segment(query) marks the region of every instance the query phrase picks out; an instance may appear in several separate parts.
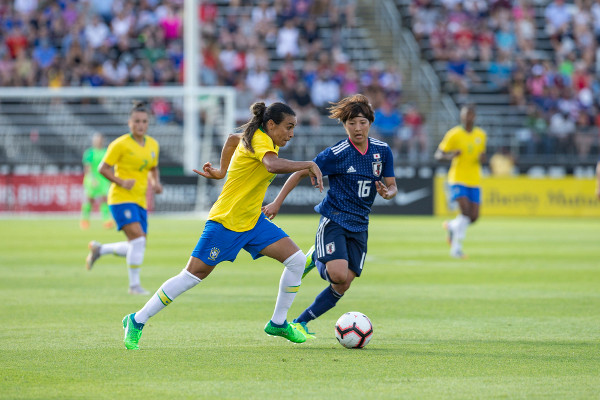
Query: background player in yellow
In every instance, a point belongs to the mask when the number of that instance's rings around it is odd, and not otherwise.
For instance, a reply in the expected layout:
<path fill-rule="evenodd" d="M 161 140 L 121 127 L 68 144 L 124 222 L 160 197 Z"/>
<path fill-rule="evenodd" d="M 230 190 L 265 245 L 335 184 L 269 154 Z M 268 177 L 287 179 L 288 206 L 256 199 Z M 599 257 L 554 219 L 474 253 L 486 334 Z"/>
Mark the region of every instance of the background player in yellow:
<path fill-rule="evenodd" d="M 92 136 L 92 146 L 84 151 L 82 162 L 84 169 L 84 179 L 83 184 L 85 197 L 82 203 L 81 211 L 80 226 L 83 229 L 88 229 L 90 225 L 90 215 L 95 202 L 97 204 L 100 211 L 104 227 L 111 228 L 114 226 L 107 203 L 107 194 L 111 183 L 99 173 L 98 168 L 102 161 L 106 152 L 104 145 L 104 138 L 101 133 L 97 132 Z"/>
<path fill-rule="evenodd" d="M 149 319 L 162 310 L 177 297 L 206 279 L 218 264 L 224 261 L 233 262 L 243 247 L 255 260 L 263 255 L 277 260 L 284 264 L 274 311 L 264 330 L 268 335 L 281 336 L 297 344 L 306 341 L 305 335 L 287 322 L 287 313 L 299 288 L 307 257 L 286 233 L 262 213 L 261 208 L 267 188 L 277 173 L 289 173 L 304 170 L 308 170 L 314 185 L 323 190 L 322 173 L 314 161 L 293 161 L 277 157 L 279 148 L 284 146 L 294 137 L 294 129 L 297 123 L 295 112 L 286 104 L 276 102 L 267 107 L 262 101 L 251 106 L 253 118 L 241 127 L 244 135 L 230 135 L 223 148 L 219 168 L 213 168 L 210 163 L 204 164 L 202 171 L 194 171 L 206 178 L 221 179 L 228 175 L 221 193 L 211 209 L 202 234 L 185 267 L 179 274 L 164 282 L 158 290 L 139 311 L 125 316 L 122 323 L 125 330 L 124 344 L 127 349 L 138 349 L 143 327 Z"/>
<path fill-rule="evenodd" d="M 474 125 L 476 113 L 474 104 L 461 107 L 460 115 L 461 125 L 454 127 L 447 132 L 436 150 L 435 156 L 436 160 L 452 160 L 448 175 L 448 181 L 451 193 L 451 200 L 458 203 L 460 211 L 455 219 L 445 222 L 444 226 L 448 233 L 448 240 L 451 246 L 450 255 L 456 258 L 465 258 L 462 248 L 462 242 L 465 237 L 467 227 L 478 219 L 481 200 L 481 165 L 486 159 L 486 132 Z"/>
<path fill-rule="evenodd" d="M 149 294 L 140 284 L 140 267 L 143 262 L 146 244 L 147 224 L 147 213 L 146 194 L 149 183 L 156 195 L 162 192 L 158 169 L 159 145 L 157 141 L 146 134 L 149 126 L 149 112 L 143 103 L 136 103 L 130 113 L 128 124 L 130 132 L 114 140 L 109 146 L 106 154 L 99 168 L 101 174 L 112 182 L 108 195 L 108 202 L 110 210 L 119 230 L 123 231 L 127 237 L 127 241 L 105 244 L 94 241 L 89 243 L 90 251 L 86 260 L 86 266 L 89 271 L 95 262 L 104 254 L 114 254 L 126 258 L 128 269 L 130 294 Z"/>

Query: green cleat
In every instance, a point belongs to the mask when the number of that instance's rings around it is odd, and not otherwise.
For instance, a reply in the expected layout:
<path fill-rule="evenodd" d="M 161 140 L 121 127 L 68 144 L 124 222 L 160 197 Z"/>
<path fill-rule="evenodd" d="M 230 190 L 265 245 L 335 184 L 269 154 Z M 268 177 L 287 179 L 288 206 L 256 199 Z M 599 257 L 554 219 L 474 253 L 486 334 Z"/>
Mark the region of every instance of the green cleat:
<path fill-rule="evenodd" d="M 140 339 L 142 333 L 142 329 L 136 328 L 133 319 L 135 314 L 129 314 L 123 318 L 123 327 L 125 331 L 124 340 L 125 348 L 133 350 L 139 350 L 139 346 L 138 343 Z"/>
<path fill-rule="evenodd" d="M 314 339 L 317 337 L 313 334 L 315 333 L 308 330 L 307 323 L 305 322 L 296 322 L 296 320 L 293 320 L 295 321 L 289 324 L 293 326 L 293 327 L 304 334 L 304 336 L 308 339 Z"/>
<path fill-rule="evenodd" d="M 295 343 L 302 343 L 306 341 L 305 335 L 300 331 L 292 326 L 293 325 L 286 322 L 285 327 L 278 327 L 274 326 L 270 320 L 265 326 L 264 331 L 268 334 L 272 336 L 279 336 L 283 337 L 288 340 Z"/>
<path fill-rule="evenodd" d="M 313 244 L 306 254 L 306 258 L 307 258 L 304 271 L 302 277 L 302 279 L 313 269 L 315 268 L 314 255 L 315 247 Z"/>

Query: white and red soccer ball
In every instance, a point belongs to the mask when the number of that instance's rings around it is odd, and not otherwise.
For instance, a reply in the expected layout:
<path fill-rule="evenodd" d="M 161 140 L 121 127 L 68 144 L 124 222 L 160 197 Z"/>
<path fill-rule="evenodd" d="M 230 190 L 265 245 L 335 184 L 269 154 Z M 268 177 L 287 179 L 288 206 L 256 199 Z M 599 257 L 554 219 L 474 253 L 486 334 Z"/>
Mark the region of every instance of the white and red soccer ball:
<path fill-rule="evenodd" d="M 347 348 L 364 348 L 370 341 L 373 334 L 373 327 L 371 322 L 367 316 L 359 312 L 347 312 L 338 319 L 335 326 L 335 336 L 341 345 Z"/>

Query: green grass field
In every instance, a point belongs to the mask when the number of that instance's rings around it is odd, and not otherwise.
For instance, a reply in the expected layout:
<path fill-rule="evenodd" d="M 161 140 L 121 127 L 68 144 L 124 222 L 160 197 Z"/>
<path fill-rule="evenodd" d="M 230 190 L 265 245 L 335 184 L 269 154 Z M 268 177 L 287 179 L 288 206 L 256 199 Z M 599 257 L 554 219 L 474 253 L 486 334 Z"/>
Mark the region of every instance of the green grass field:
<path fill-rule="evenodd" d="M 319 338 L 300 345 L 267 336 L 262 330 L 273 311 L 282 265 L 270 259 L 253 260 L 242 252 L 235 263 L 222 263 L 208 279 L 176 300 L 147 324 L 140 344 L 142 351 L 126 351 L 122 342 L 121 317 L 140 308 L 148 298 L 128 296 L 125 260 L 114 256 L 102 257 L 90 273 L 83 268 L 89 240 L 122 241 L 123 234 L 102 230 L 98 221 L 89 231 L 79 231 L 76 219 L 0 219 L 0 322 L 0 399 L 262 399 L 266 398 L 347 399 L 600 399 L 600 221 L 589 219 L 535 219 L 485 218 L 469 229 L 465 247 L 469 260 L 450 259 L 440 218 L 372 216 L 366 270 L 335 309 L 310 324 Z M 141 280 L 150 292 L 182 269 L 203 228 L 203 221 L 192 218 L 170 218 L 151 215 L 149 240 Z M 345 311 L 361 311 L 370 317 L 374 325 L 374 338 L 364 350 L 347 350 L 336 342 L 333 329 L 335 321 Z M 280 216 L 276 220 L 304 250 L 310 246 L 318 221 L 317 216 Z M 325 286 L 315 272 L 306 277 L 288 317 L 295 318 Z"/>

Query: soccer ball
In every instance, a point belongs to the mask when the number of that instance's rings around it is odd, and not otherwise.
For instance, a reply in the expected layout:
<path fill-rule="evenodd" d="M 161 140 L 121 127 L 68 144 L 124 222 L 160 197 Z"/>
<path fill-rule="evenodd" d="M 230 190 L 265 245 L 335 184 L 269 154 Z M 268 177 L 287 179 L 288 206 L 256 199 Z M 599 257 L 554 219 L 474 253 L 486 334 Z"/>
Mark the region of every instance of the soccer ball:
<path fill-rule="evenodd" d="M 338 319 L 335 326 L 335 336 L 341 345 L 347 348 L 364 348 L 370 341 L 373 334 L 373 327 L 371 322 L 367 316 L 359 312 L 347 312 Z"/>

